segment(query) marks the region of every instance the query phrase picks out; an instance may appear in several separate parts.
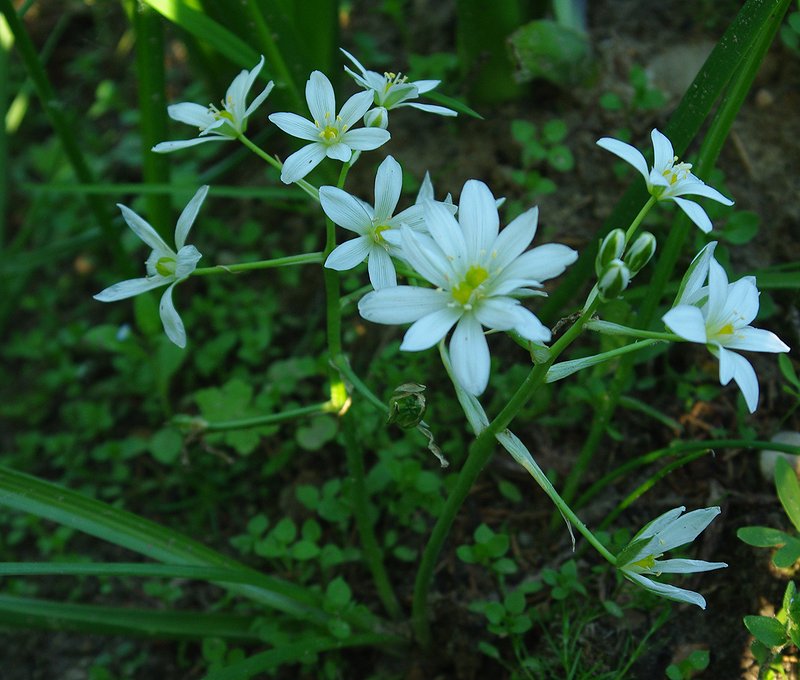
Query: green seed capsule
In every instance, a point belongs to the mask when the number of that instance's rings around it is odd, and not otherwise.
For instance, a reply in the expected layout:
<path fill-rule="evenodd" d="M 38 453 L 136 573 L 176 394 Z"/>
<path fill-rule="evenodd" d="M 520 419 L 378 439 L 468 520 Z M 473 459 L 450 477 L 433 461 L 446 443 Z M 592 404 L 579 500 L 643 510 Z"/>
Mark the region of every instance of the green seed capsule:
<path fill-rule="evenodd" d="M 387 423 L 396 425 L 404 429 L 415 428 L 422 420 L 426 410 L 425 385 L 414 383 L 404 383 L 395 389 L 389 400 L 389 414 Z"/>

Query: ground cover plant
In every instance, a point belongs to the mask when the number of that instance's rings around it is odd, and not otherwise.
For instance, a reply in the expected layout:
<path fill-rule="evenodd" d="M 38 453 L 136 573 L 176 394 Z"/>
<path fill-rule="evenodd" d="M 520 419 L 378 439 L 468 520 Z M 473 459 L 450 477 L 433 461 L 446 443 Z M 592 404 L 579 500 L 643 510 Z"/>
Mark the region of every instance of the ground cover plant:
<path fill-rule="evenodd" d="M 0 474 L 2 661 L 9 678 L 478 677 L 488 672 L 511 678 L 776 677 L 794 672 L 794 567 L 797 482 L 789 462 L 759 479 L 758 452 L 800 453 L 787 431 L 797 430 L 797 204 L 791 159 L 799 157 L 794 109 L 800 75 L 787 0 L 700 5 L 684 16 L 625 4 L 509 3 L 489 13 L 476 1 L 440 7 L 425 3 L 248 2 L 13 3 L 0 0 L 2 171 L 0 239 L 4 250 L 2 447 Z M 748 546 L 777 547 L 770 573 L 769 556 Z M 653 54 L 667 32 L 673 46 Z"/>

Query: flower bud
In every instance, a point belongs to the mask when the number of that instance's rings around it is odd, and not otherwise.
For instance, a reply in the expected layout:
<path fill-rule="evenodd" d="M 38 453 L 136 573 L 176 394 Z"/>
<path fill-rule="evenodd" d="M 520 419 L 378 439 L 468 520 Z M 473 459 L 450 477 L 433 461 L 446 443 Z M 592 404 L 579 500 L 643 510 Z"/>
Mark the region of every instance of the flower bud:
<path fill-rule="evenodd" d="M 371 127 L 383 129 L 387 129 L 388 125 L 388 112 L 386 108 L 382 107 L 375 107 L 366 112 L 363 118 L 364 124 L 367 127 Z"/>
<path fill-rule="evenodd" d="M 637 274 L 650 260 L 653 256 L 656 250 L 656 239 L 653 234 L 644 231 L 636 240 L 626 253 L 623 259 L 630 271 L 632 276 Z"/>
<path fill-rule="evenodd" d="M 627 288 L 631 275 L 629 270 L 623 261 L 617 258 L 612 260 L 605 268 L 598 280 L 598 292 L 603 299 L 608 300 L 616 298 Z"/>
<path fill-rule="evenodd" d="M 420 424 L 424 416 L 426 409 L 425 386 L 417 383 L 404 383 L 395 389 L 389 400 L 389 414 L 387 424 L 393 423 L 404 429 L 411 429 Z"/>
<path fill-rule="evenodd" d="M 625 232 L 621 229 L 617 228 L 609 232 L 601 242 L 595 262 L 596 275 L 600 276 L 610 262 L 621 257 L 625 243 Z"/>

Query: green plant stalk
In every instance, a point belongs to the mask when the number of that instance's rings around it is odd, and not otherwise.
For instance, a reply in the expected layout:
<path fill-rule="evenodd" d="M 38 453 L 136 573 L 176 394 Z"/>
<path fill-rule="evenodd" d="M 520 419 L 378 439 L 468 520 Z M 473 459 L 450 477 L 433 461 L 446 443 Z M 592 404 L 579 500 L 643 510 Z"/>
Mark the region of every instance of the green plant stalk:
<path fill-rule="evenodd" d="M 733 80 L 711 124 L 701 147 L 695 170 L 698 176 L 704 177 L 714 164 L 735 117 L 747 94 L 760 64 L 780 25 L 780 21 L 788 6 L 790 0 L 778 0 L 764 17 L 765 26 L 756 35 L 750 50 L 741 57 L 743 62 L 733 74 Z M 606 431 L 632 369 L 632 358 L 622 362 L 594 415 L 589 433 L 576 462 L 566 480 L 562 495 L 568 503 L 572 501 L 582 478 L 592 459 Z M 690 228 L 688 217 L 678 220 L 669 233 L 666 244 L 656 264 L 655 270 L 646 295 L 639 312 L 639 319 L 642 326 L 649 325 L 665 286 L 673 272 Z M 750 0 L 741 11 L 725 35 L 736 45 L 737 35 L 730 35 L 731 29 L 749 16 L 751 21 L 762 15 L 767 4 L 766 0 Z M 550 526 L 554 529 L 558 524 L 558 516 L 554 514 Z"/>
<path fill-rule="evenodd" d="M 365 479 L 364 450 L 355 433 L 355 424 L 352 417 L 342 417 L 342 424 L 347 460 L 347 466 L 351 483 L 351 501 L 364 559 L 371 573 L 379 597 L 390 617 L 396 620 L 401 615 L 401 609 L 384 564 L 383 552 L 377 540 L 370 514 L 369 503 Z"/>
<path fill-rule="evenodd" d="M 155 144 L 168 138 L 168 121 L 165 89 L 166 85 L 164 66 L 164 31 L 162 18 L 152 9 L 136 0 L 128 0 L 131 23 L 136 36 L 136 67 L 138 86 L 138 99 L 140 114 L 140 135 L 143 179 L 146 184 L 169 184 L 170 164 L 166 155 L 153 153 L 151 149 Z M 164 239 L 171 235 L 166 231 L 171 229 L 172 222 L 170 206 L 163 196 L 153 193 L 146 196 L 147 213 L 151 223 Z"/>
<path fill-rule="evenodd" d="M 100 576 L 183 579 L 193 579 L 212 582 L 216 581 L 260 585 L 264 579 L 240 570 L 202 566 L 146 563 L 91 563 L 80 562 L 74 563 L 64 562 L 16 563 L 0 562 L 0 576 Z"/>
<path fill-rule="evenodd" d="M 590 320 L 586 325 L 587 330 L 594 331 L 603 334 L 624 336 L 645 339 L 663 340 L 669 342 L 681 342 L 686 340 L 675 334 L 665 332 L 649 331 L 630 327 L 610 322 L 606 322 L 601 320 Z"/>
<path fill-rule="evenodd" d="M 321 403 L 270 414 L 226 421 L 209 422 L 204 419 L 192 416 L 179 415 L 174 417 L 171 422 L 178 427 L 185 427 L 194 432 L 216 432 L 246 429 L 281 423 L 306 417 L 338 412 L 338 408 L 329 401 Z"/>
<path fill-rule="evenodd" d="M 470 447 L 467 458 L 437 520 L 423 552 L 415 580 L 412 608 L 412 626 L 417 640 L 424 648 L 429 646 L 431 637 L 427 611 L 427 601 L 436 561 L 456 515 L 481 471 L 489 460 L 494 450 L 496 436 L 507 428 L 510 423 L 544 381 L 548 370 L 563 351 L 580 335 L 584 325 L 598 306 L 599 300 L 595 299 L 581 314 L 576 321 L 552 347 L 548 359 L 533 368 L 507 404 L 489 425 L 479 434 Z"/>
<path fill-rule="evenodd" d="M 197 611 L 189 612 L 139 609 L 66 603 L 0 594 L 0 623 L 4 628 L 21 629 L 36 629 L 164 638 L 197 640 L 207 637 L 219 637 L 232 640 L 257 643 L 261 640 L 257 630 L 257 617 L 225 614 L 213 614 Z"/>
<path fill-rule="evenodd" d="M 302 110 L 304 106 L 304 101 L 301 96 L 297 85 L 284 60 L 282 55 L 273 38 L 273 34 L 266 22 L 264 15 L 255 0 L 244 0 L 256 33 L 255 37 L 264 49 L 268 61 L 277 79 L 288 88 L 296 110 Z"/>
<path fill-rule="evenodd" d="M 83 183 L 94 183 L 94 178 L 84 157 L 71 126 L 63 112 L 63 104 L 56 94 L 39 59 L 38 55 L 29 35 L 9 0 L 0 0 L 0 13 L 4 16 L 14 37 L 16 48 L 21 57 L 36 90 L 37 94 L 53 128 L 56 132 L 77 179 Z M 120 232 L 113 228 L 108 210 L 105 203 L 93 197 L 87 197 L 87 203 L 104 234 L 104 244 L 118 271 L 124 273 L 132 271 L 132 264 L 125 255 L 121 247 Z"/>
<path fill-rule="evenodd" d="M 0 250 L 5 246 L 5 236 L 7 201 L 9 182 L 8 135 L 6 125 L 6 119 L 10 98 L 10 63 L 9 54 L 14 42 L 4 18 L 0 17 Z"/>
<path fill-rule="evenodd" d="M 187 200 L 198 190 L 196 184 L 191 185 L 130 183 L 98 184 L 61 184 L 51 183 L 43 184 L 27 182 L 20 184 L 24 190 L 46 193 L 85 193 L 109 196 L 119 196 L 123 194 L 149 195 L 154 194 L 167 194 Z M 293 188 L 288 187 L 252 186 L 247 187 L 239 186 L 214 184 L 212 192 L 215 197 L 240 198 L 255 198 L 274 201 L 292 201 L 305 200 L 305 196 Z"/>
<path fill-rule="evenodd" d="M 664 340 L 646 339 L 629 344 L 622 347 L 579 359 L 562 362 L 553 365 L 548 371 L 545 382 L 550 383 L 560 380 L 580 370 L 604 363 L 610 360 L 654 345 Z"/>
<path fill-rule="evenodd" d="M 258 261 L 228 265 L 218 265 L 210 267 L 198 268 L 193 271 L 191 276 L 202 276 L 220 274 L 235 274 L 241 272 L 291 266 L 310 264 L 320 264 L 323 260 L 323 254 L 319 252 L 300 254 Z"/>
<path fill-rule="evenodd" d="M 651 196 L 643 206 L 630 225 L 625 234 L 625 245 L 627 246 L 630 242 L 632 237 L 650 210 L 655 204 L 657 200 L 655 196 Z"/>
<path fill-rule="evenodd" d="M 268 154 L 250 140 L 242 133 L 238 138 L 244 145 L 274 168 L 280 173 L 283 167 L 282 163 Z M 319 191 L 303 178 L 294 182 L 312 198 L 317 202 L 319 201 Z"/>

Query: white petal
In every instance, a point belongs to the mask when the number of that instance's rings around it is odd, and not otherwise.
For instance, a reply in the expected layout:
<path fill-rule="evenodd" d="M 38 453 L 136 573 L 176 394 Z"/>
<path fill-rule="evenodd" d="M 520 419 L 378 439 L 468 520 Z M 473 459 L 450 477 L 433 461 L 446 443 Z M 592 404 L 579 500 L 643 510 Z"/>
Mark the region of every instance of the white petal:
<path fill-rule="evenodd" d="M 690 305 L 680 305 L 668 311 L 661 319 L 669 329 L 677 335 L 691 342 L 706 344 L 708 340 L 706 330 L 705 320 L 700 309 Z"/>
<path fill-rule="evenodd" d="M 538 216 L 538 208 L 534 207 L 520 215 L 502 230 L 492 246 L 493 268 L 497 270 L 501 270 L 518 257 L 531 243 L 536 233 Z"/>
<path fill-rule="evenodd" d="M 425 222 L 431 235 L 444 254 L 449 258 L 453 258 L 457 263 L 464 262 L 467 256 L 467 246 L 459 224 L 448 210 L 438 202 L 428 201 L 423 206 L 424 210 Z"/>
<path fill-rule="evenodd" d="M 460 308 L 444 306 L 418 319 L 407 331 L 399 349 L 407 351 L 418 351 L 430 348 L 442 339 L 461 316 L 463 312 Z"/>
<path fill-rule="evenodd" d="M 393 217 L 385 222 L 386 224 L 398 230 L 400 226 L 405 225 L 413 230 L 421 231 L 425 231 L 425 222 L 424 209 L 422 205 L 413 204 Z"/>
<path fill-rule="evenodd" d="M 728 319 L 725 314 L 725 310 L 728 294 L 728 280 L 725 271 L 722 267 L 716 260 L 712 259 L 709 263 L 708 286 L 708 300 L 705 310 L 705 316 L 709 327 L 712 328 L 728 323 Z"/>
<path fill-rule="evenodd" d="M 411 286 L 397 286 L 367 293 L 358 303 L 359 312 L 364 319 L 377 323 L 388 324 L 401 324 L 416 321 L 422 317 L 435 312 L 446 306 L 450 298 L 449 294 L 443 291 Z"/>
<path fill-rule="evenodd" d="M 191 245 L 181 247 L 177 254 L 176 263 L 175 278 L 181 280 L 186 278 L 191 275 L 202 256 L 195 246 Z"/>
<path fill-rule="evenodd" d="M 674 548 L 694 541 L 697 537 L 720 513 L 720 507 L 710 507 L 695 510 L 687 513 L 677 518 L 663 529 L 656 536 L 657 540 L 653 545 L 660 554 Z"/>
<path fill-rule="evenodd" d="M 402 256 L 411 266 L 417 272 L 429 282 L 440 288 L 448 288 L 451 283 L 452 269 L 446 256 L 430 236 L 416 233 L 404 225 L 401 229 L 401 244 Z"/>
<path fill-rule="evenodd" d="M 430 174 L 427 170 L 418 192 L 415 203 L 420 204 L 427 200 L 434 200 L 434 188 L 430 176 Z"/>
<path fill-rule="evenodd" d="M 308 141 L 319 142 L 319 129 L 311 122 L 294 113 L 282 112 L 270 114 L 268 118 L 271 122 L 288 134 Z"/>
<path fill-rule="evenodd" d="M 186 345 L 186 335 L 184 325 L 174 306 L 172 299 L 172 292 L 177 282 L 175 282 L 168 287 L 162 296 L 159 308 L 160 315 L 164 329 L 169 339 L 179 347 L 184 348 Z"/>
<path fill-rule="evenodd" d="M 727 567 L 727 563 L 719 562 L 709 562 L 701 560 L 685 559 L 670 559 L 668 560 L 659 560 L 655 561 L 655 565 L 650 571 L 655 574 L 662 573 L 685 573 L 704 572 Z"/>
<path fill-rule="evenodd" d="M 482 300 L 475 310 L 474 314 L 478 321 L 484 326 L 493 330 L 506 331 L 514 328 L 519 321 L 517 311 L 520 307 L 519 302 L 511 298 L 503 297 L 495 297 Z"/>
<path fill-rule="evenodd" d="M 194 103 L 181 103 L 168 106 L 168 116 L 174 120 L 194 126 L 200 129 L 204 129 L 215 121 L 213 114 L 207 108 Z"/>
<path fill-rule="evenodd" d="M 520 305 L 518 312 L 517 310 L 518 321 L 514 328 L 522 337 L 533 342 L 540 343 L 548 343 L 551 339 L 551 331 L 528 309 Z"/>
<path fill-rule="evenodd" d="M 375 216 L 379 223 L 383 224 L 392 216 L 399 200 L 402 186 L 402 169 L 398 162 L 390 155 L 378 167 L 375 180 Z"/>
<path fill-rule="evenodd" d="M 503 280 L 509 278 L 542 281 L 558 276 L 572 263 L 576 260 L 578 255 L 576 251 L 562 244 L 544 244 L 522 254 L 502 271 Z"/>
<path fill-rule="evenodd" d="M 728 340 L 724 345 L 726 348 L 744 350 L 777 353 L 790 351 L 790 348 L 784 343 L 773 333 L 769 331 L 748 326 L 744 328 L 737 330 L 732 339 Z"/>
<path fill-rule="evenodd" d="M 413 81 L 411 84 L 415 86 L 419 94 L 423 94 L 428 92 L 436 88 L 441 82 L 441 80 L 421 80 Z"/>
<path fill-rule="evenodd" d="M 732 205 L 735 203 L 726 197 L 718 191 L 699 180 L 696 182 L 688 183 L 685 188 L 682 186 L 680 191 L 674 195 L 678 196 L 683 195 L 696 195 L 706 197 L 728 206 Z"/>
<path fill-rule="evenodd" d="M 371 249 L 368 264 L 368 271 L 371 285 L 377 290 L 393 287 L 397 286 L 396 272 L 391 258 L 387 252 L 382 247 L 378 246 Z"/>
<path fill-rule="evenodd" d="M 335 97 L 332 85 L 327 77 L 319 71 L 313 71 L 310 75 L 309 79 L 306 84 L 305 93 L 307 102 L 314 122 L 323 127 L 326 125 L 326 113 L 332 123 L 335 117 Z"/>
<path fill-rule="evenodd" d="M 340 50 L 359 70 L 362 74 L 366 73 L 366 69 L 353 55 L 342 48 Z"/>
<path fill-rule="evenodd" d="M 329 186 L 324 186 L 319 189 L 319 199 L 324 212 L 335 224 L 364 236 L 372 226 L 372 208 L 341 189 Z"/>
<path fill-rule="evenodd" d="M 340 142 L 326 147 L 326 154 L 329 158 L 343 162 L 348 162 L 352 156 L 352 151 L 350 147 L 344 143 Z"/>
<path fill-rule="evenodd" d="M 426 112 L 450 117 L 454 117 L 458 115 L 456 111 L 442 106 L 418 103 L 414 102 L 406 102 L 398 105 L 396 108 L 408 106 Z"/>
<path fill-rule="evenodd" d="M 284 163 L 281 174 L 281 181 L 287 184 L 290 184 L 304 177 L 320 163 L 325 158 L 326 152 L 326 147 L 320 143 L 312 143 L 302 148 L 288 157 Z"/>
<path fill-rule="evenodd" d="M 681 282 L 674 306 L 682 304 L 693 304 L 698 302 L 699 293 L 707 277 L 710 264 L 717 242 L 713 241 L 702 248 L 700 252 L 694 257 Z"/>
<path fill-rule="evenodd" d="M 459 203 L 459 223 L 463 231 L 469 259 L 474 259 L 484 253 L 488 253 L 498 235 L 499 219 L 494 197 L 486 184 L 477 180 L 468 180 L 463 187 Z"/>
<path fill-rule="evenodd" d="M 671 198 L 683 211 L 698 228 L 705 233 L 710 233 L 713 227 L 711 222 L 703 208 L 698 204 L 692 201 L 678 197 Z"/>
<path fill-rule="evenodd" d="M 326 260 L 324 266 L 339 271 L 344 271 L 352 269 L 364 261 L 369 254 L 372 246 L 371 240 L 367 237 L 362 236 L 347 241 L 336 247 L 330 254 Z"/>
<path fill-rule="evenodd" d="M 257 96 L 246 110 L 243 117 L 247 118 L 253 114 L 265 100 L 271 92 L 274 87 L 274 81 L 269 81 L 264 90 Z"/>
<path fill-rule="evenodd" d="M 184 245 L 190 229 L 209 190 L 209 186 L 205 185 L 200 187 L 193 197 L 186 206 L 182 212 L 178 220 L 175 233 L 175 239 L 176 249 L 180 250 Z"/>
<path fill-rule="evenodd" d="M 454 375 L 457 380 L 467 392 L 476 396 L 482 394 L 488 383 L 490 371 L 490 356 L 487 342 L 480 324 L 473 314 L 466 314 L 460 319 L 449 344 Z"/>
<path fill-rule="evenodd" d="M 753 413 L 757 408 L 759 396 L 759 386 L 756 374 L 752 366 L 747 359 L 736 353 L 719 346 L 718 350 L 720 365 L 720 381 L 724 386 L 733 378 L 739 387 L 745 399 L 749 412 Z"/>
<path fill-rule="evenodd" d="M 667 527 L 685 511 L 685 506 L 680 506 L 667 511 L 650 522 L 637 533 L 632 540 L 636 540 L 648 538 L 653 536 Z M 640 558 L 636 558 L 632 561 L 635 561 Z"/>
<path fill-rule="evenodd" d="M 155 276 L 151 277 L 132 279 L 116 283 L 93 296 L 97 301 L 108 302 L 129 298 L 146 291 L 160 287 L 172 281 L 171 277 Z"/>
<path fill-rule="evenodd" d="M 633 166 L 643 177 L 648 184 L 648 188 L 650 184 L 649 175 L 649 170 L 644 156 L 634 147 L 622 141 L 606 137 L 597 141 L 597 145 L 616 155 Z"/>
<path fill-rule="evenodd" d="M 201 144 L 206 142 L 217 141 L 232 141 L 233 137 L 228 137 L 214 135 L 194 138 L 187 140 L 180 140 L 164 142 L 155 145 L 151 150 L 156 153 L 168 153 Z"/>
<path fill-rule="evenodd" d="M 160 254 L 168 254 L 175 256 L 174 252 L 163 240 L 151 225 L 129 208 L 121 204 L 117 204 L 121 211 L 124 219 L 133 232 L 146 244 Z"/>
<path fill-rule="evenodd" d="M 626 577 L 642 586 L 646 589 L 670 600 L 684 602 L 697 605 L 702 609 L 706 609 L 706 602 L 704 597 L 698 593 L 666 584 L 659 583 L 643 576 L 623 570 Z"/>
<path fill-rule="evenodd" d="M 373 103 L 374 95 L 372 91 L 367 91 L 358 93 L 349 98 L 343 105 L 339 114 L 343 128 L 348 129 L 354 124 L 363 116 Z"/>
<path fill-rule="evenodd" d="M 654 169 L 660 173 L 669 165 L 673 162 L 675 156 L 673 147 L 668 138 L 655 128 L 651 133 L 651 139 L 654 150 Z"/>
<path fill-rule="evenodd" d="M 753 277 L 745 277 L 727 286 L 727 293 L 724 305 L 719 317 L 732 324 L 735 329 L 749 325 L 757 315 L 759 307 L 759 293 Z"/>
<path fill-rule="evenodd" d="M 367 151 L 376 149 L 388 141 L 391 137 L 390 133 L 386 130 L 375 128 L 360 128 L 353 130 L 349 130 L 342 135 L 341 139 L 344 144 L 355 150 Z"/>

